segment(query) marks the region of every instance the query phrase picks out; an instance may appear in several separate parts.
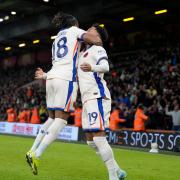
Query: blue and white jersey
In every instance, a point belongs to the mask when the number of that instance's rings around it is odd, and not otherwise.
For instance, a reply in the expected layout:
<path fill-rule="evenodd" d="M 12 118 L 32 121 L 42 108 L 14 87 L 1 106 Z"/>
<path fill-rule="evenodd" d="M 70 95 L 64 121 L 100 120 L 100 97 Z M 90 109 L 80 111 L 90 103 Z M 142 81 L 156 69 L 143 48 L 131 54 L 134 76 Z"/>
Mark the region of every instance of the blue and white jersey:
<path fill-rule="evenodd" d="M 98 98 L 103 97 L 105 97 L 111 99 L 110 93 L 105 80 L 104 79 L 104 73 L 90 72 L 85 72 L 81 70 L 80 66 L 84 63 L 88 63 L 92 65 L 97 65 L 103 60 L 108 60 L 108 57 L 106 52 L 104 48 L 100 46 L 93 45 L 88 49 L 85 51 L 80 53 L 79 61 L 78 66 L 78 81 L 81 94 L 82 102 L 83 103 L 84 103 L 89 100 Z"/>
<path fill-rule="evenodd" d="M 85 34 L 85 31 L 74 26 L 71 27 L 66 29 L 60 30 L 60 31 L 55 39 L 53 43 L 52 50 L 52 63 L 53 65 L 51 69 L 47 74 L 47 79 L 55 78 L 59 78 L 70 81 L 75 81 L 76 79 L 76 67 L 78 55 L 79 44 L 79 40 L 81 40 L 82 39 L 84 34 Z"/>

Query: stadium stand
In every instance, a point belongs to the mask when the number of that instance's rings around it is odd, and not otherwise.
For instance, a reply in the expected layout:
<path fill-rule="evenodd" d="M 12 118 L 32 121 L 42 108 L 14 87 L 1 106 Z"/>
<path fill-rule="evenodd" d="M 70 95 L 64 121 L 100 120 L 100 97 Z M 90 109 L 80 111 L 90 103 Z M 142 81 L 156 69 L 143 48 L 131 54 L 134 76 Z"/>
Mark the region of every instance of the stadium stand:
<path fill-rule="evenodd" d="M 118 124 L 117 128 L 125 127 L 129 128 L 133 127 L 134 116 L 136 109 L 139 104 L 143 104 L 145 107 L 145 113 L 150 117 L 146 124 L 146 128 L 151 129 L 164 129 L 168 130 L 172 129 L 172 125 L 171 116 L 167 116 L 165 112 L 168 105 L 169 110 L 173 110 L 175 106 L 180 103 L 180 96 L 179 98 L 180 90 L 180 65 L 179 61 L 180 57 L 180 51 L 179 46 L 175 48 L 158 48 L 115 54 L 110 55 L 110 63 L 111 69 L 110 73 L 106 75 L 107 82 L 109 83 L 109 87 L 111 91 L 113 101 L 112 105 L 112 109 L 119 108 L 119 118 L 127 120 L 124 122 Z M 38 65 L 33 65 L 25 67 L 19 66 L 15 68 L 10 68 L 5 70 L 1 69 L 0 74 L 1 78 L 0 83 L 1 88 L 0 93 L 0 107 L 1 105 L 0 119 L 6 122 L 7 118 L 6 110 L 9 108 L 14 108 L 17 114 L 16 121 L 19 121 L 18 115 L 25 109 L 31 110 L 31 116 L 33 109 L 37 106 L 41 122 L 45 122 L 47 115 L 45 108 L 45 90 L 44 83 L 40 83 L 34 80 L 34 72 L 37 66 Z M 43 69 L 47 70 L 50 64 L 46 65 L 40 65 Z M 25 122 L 31 122 L 31 118 L 30 118 Z"/>
<path fill-rule="evenodd" d="M 33 109 L 34 107 L 38 107 L 40 112 L 39 116 L 41 117 L 42 115 L 42 123 L 44 120 L 44 114 L 43 109 L 45 106 L 45 93 L 44 88 L 43 88 L 39 85 L 32 83 L 30 84 L 28 83 L 33 82 L 35 66 L 29 66 L 27 67 L 19 67 L 13 68 L 6 70 L 1 69 L 0 72 L 1 79 L 0 80 L 0 86 L 2 87 L 0 90 L 0 107 L 1 105 L 0 114 L 0 118 L 3 122 L 7 120 L 7 115 L 6 110 L 10 108 L 13 108 L 17 115 L 14 121 L 19 121 L 18 117 L 20 112 L 24 109 L 34 110 Z M 26 122 L 30 122 L 30 118 L 28 118 Z M 29 93 L 30 89 L 28 88 L 31 88 L 31 93 Z M 47 118 L 47 112 L 45 112 L 46 116 Z"/>
<path fill-rule="evenodd" d="M 169 120 L 165 115 L 165 111 L 167 104 L 171 110 L 180 102 L 179 92 L 180 92 L 180 73 L 179 59 L 180 55 L 179 48 L 157 48 L 159 49 L 145 50 L 136 52 L 132 54 L 118 57 L 118 56 L 114 58 L 112 66 L 112 75 L 108 77 L 108 82 L 112 82 L 109 84 L 112 94 L 112 99 L 114 100 L 114 104 L 118 104 L 123 113 L 122 112 L 122 117 L 126 117 L 127 121 L 126 127 L 131 127 L 134 117 L 134 109 L 138 104 L 142 103 L 146 107 L 145 112 L 150 116 L 150 120 L 148 122 L 147 127 L 153 129 L 171 129 L 171 125 Z"/>

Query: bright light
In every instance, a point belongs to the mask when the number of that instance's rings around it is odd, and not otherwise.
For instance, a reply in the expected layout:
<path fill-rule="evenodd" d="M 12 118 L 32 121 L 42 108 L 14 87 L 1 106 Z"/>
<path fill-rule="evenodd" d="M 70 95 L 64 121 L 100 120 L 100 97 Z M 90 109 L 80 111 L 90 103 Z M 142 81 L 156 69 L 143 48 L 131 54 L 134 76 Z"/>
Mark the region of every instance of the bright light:
<path fill-rule="evenodd" d="M 40 40 L 35 40 L 34 39 L 33 44 L 36 44 L 40 42 Z"/>
<path fill-rule="evenodd" d="M 58 36 L 51 36 L 51 38 L 52 40 L 56 38 Z"/>
<path fill-rule="evenodd" d="M 9 16 L 5 16 L 4 19 L 5 20 L 9 20 Z"/>
<path fill-rule="evenodd" d="M 0 18 L 0 22 L 3 22 L 3 20 L 4 19 Z"/>
<path fill-rule="evenodd" d="M 45 2 L 49 2 L 49 0 L 42 0 Z"/>
<path fill-rule="evenodd" d="M 21 43 L 20 45 L 19 43 L 19 47 L 25 47 L 27 45 L 25 43 Z"/>
<path fill-rule="evenodd" d="M 128 17 L 130 18 L 125 18 L 124 17 L 123 22 L 126 22 L 131 21 L 135 19 L 134 17 Z"/>
<path fill-rule="evenodd" d="M 12 49 L 11 47 L 7 47 L 6 46 L 5 51 L 8 51 Z"/>
<path fill-rule="evenodd" d="M 11 11 L 12 16 L 13 15 L 16 15 L 16 12 L 15 11 Z"/>
<path fill-rule="evenodd" d="M 159 15 L 157 14 L 167 13 L 167 9 L 165 9 L 163 10 L 155 11 L 154 14 Z"/>
<path fill-rule="evenodd" d="M 102 28 L 104 28 L 104 24 L 102 24 L 98 25 Z"/>

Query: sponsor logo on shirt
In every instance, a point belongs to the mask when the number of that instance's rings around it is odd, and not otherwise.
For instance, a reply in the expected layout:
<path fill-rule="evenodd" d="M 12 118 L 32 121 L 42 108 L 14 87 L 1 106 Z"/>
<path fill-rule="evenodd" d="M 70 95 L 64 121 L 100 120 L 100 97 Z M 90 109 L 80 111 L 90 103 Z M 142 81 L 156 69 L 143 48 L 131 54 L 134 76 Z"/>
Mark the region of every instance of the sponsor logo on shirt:
<path fill-rule="evenodd" d="M 103 50 L 98 50 L 98 54 L 101 55 L 105 54 L 105 51 Z"/>

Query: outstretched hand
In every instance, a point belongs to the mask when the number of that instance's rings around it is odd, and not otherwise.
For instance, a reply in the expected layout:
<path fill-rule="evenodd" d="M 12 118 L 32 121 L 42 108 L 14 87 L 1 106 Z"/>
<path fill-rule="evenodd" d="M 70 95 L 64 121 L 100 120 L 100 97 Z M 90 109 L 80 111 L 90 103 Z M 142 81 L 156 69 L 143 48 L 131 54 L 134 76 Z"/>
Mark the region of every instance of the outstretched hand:
<path fill-rule="evenodd" d="M 43 79 L 43 76 L 44 72 L 41 68 L 37 68 L 36 72 L 35 73 L 35 79 Z"/>

